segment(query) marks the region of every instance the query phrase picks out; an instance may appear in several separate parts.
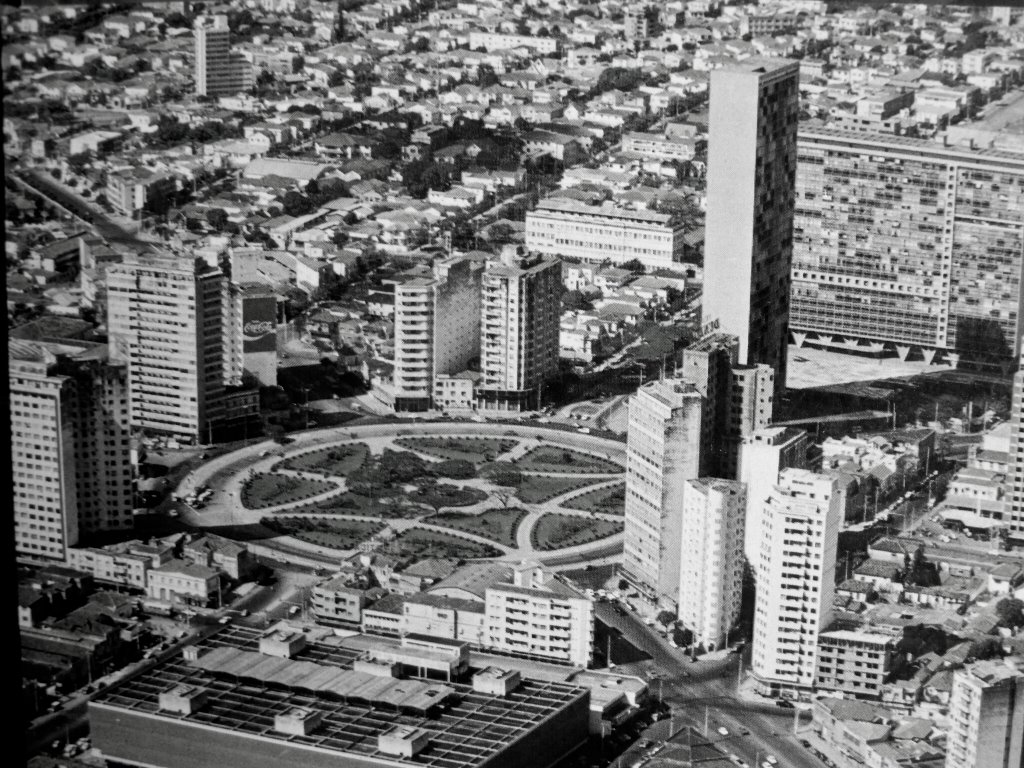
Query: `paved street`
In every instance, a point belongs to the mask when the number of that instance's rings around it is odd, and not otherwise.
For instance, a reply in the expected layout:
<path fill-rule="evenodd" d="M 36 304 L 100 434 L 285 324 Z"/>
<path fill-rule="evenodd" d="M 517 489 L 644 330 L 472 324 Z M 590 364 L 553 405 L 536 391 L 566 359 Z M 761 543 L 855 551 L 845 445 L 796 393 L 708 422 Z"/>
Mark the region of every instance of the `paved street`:
<path fill-rule="evenodd" d="M 624 615 L 617 613 L 610 602 L 601 602 L 596 605 L 597 619 L 621 632 L 624 638 L 651 657 L 651 661 L 617 667 L 624 672 L 652 668 L 663 680 L 648 679 L 652 692 L 671 705 L 674 713 L 671 723 L 675 732 L 686 723 L 703 733 L 706 719 L 709 735 L 726 754 L 737 754 L 753 767 L 771 753 L 778 758 L 781 765 L 796 768 L 821 768 L 820 762 L 798 743 L 800 737 L 792 735 L 797 710 L 781 709 L 768 700 L 752 701 L 736 697 L 740 659 L 739 654 L 717 655 L 713 660 L 692 662 L 681 649 L 673 648 L 653 629 L 644 625 L 636 614 L 628 612 Z M 667 738 L 669 726 L 665 720 L 655 724 L 640 738 L 654 740 Z M 721 737 L 716 730 L 724 726 L 730 735 Z M 804 725 L 809 721 L 809 714 L 803 714 Z M 744 668 L 750 659 L 743 659 Z"/>

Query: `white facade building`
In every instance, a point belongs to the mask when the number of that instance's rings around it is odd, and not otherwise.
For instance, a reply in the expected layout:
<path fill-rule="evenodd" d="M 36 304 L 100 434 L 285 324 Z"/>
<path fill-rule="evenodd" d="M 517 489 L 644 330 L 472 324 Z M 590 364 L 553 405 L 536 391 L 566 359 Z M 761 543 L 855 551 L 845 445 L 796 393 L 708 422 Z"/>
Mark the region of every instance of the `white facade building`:
<path fill-rule="evenodd" d="M 455 374 L 466 370 L 468 363 L 480 353 L 480 312 L 482 281 L 482 263 L 456 256 L 435 263 L 433 278 L 413 278 L 395 285 L 395 365 L 393 377 L 395 389 L 395 410 L 426 410 L 431 407 L 436 377 Z"/>
<path fill-rule="evenodd" d="M 556 259 L 524 258 L 509 255 L 487 265 L 483 278 L 482 309 L 480 347 L 482 375 L 477 392 L 480 409 L 518 411 L 535 409 L 543 402 L 543 385 L 558 373 L 560 316 L 562 287 L 560 262 Z"/>
<path fill-rule="evenodd" d="M 212 423 L 220 416 L 224 386 L 223 341 L 224 277 L 220 270 L 209 266 L 204 260 L 181 256 L 128 254 L 122 263 L 108 267 L 108 332 L 111 361 L 127 363 L 132 426 L 195 444 L 209 438 Z"/>
<path fill-rule="evenodd" d="M 764 503 L 761 523 L 762 535 L 756 576 L 758 585 L 753 641 L 752 670 L 760 693 L 774 696 L 783 691 L 798 693 L 812 690 L 814 684 L 818 636 L 830 620 L 835 587 L 835 566 L 838 535 L 843 518 L 842 498 L 834 478 L 802 469 L 788 468 L 780 473 L 778 483 Z"/>
<path fill-rule="evenodd" d="M 526 246 L 528 250 L 550 256 L 565 256 L 590 261 L 610 261 L 617 264 L 637 259 L 650 269 L 673 267 L 674 262 L 682 260 L 685 234 L 681 222 L 677 222 L 668 214 L 645 210 L 640 211 L 622 208 L 609 203 L 597 207 L 570 200 L 544 199 L 526 216 Z"/>
<path fill-rule="evenodd" d="M 623 568 L 624 575 L 645 597 L 669 610 L 676 610 L 679 591 L 681 524 L 681 502 L 686 481 L 699 477 L 703 398 L 693 384 L 682 380 L 655 381 L 640 388 L 630 399 L 628 407 L 627 463 Z"/>
<path fill-rule="evenodd" d="M 946 768 L 1021 768 L 1024 763 L 1024 657 L 1017 656 L 1002 660 L 980 661 L 954 672 L 949 705 L 949 728 L 946 749 Z"/>
<path fill-rule="evenodd" d="M 739 458 L 738 479 L 746 485 L 748 507 L 746 516 L 744 552 L 748 562 L 756 569 L 759 557 L 762 537 L 761 518 L 766 500 L 777 483 L 780 471 L 789 467 L 806 469 L 809 440 L 806 432 L 792 427 L 765 427 L 746 437 L 740 447 Z"/>
<path fill-rule="evenodd" d="M 728 634 L 739 616 L 742 590 L 744 517 L 746 512 L 746 490 L 741 482 L 713 478 L 701 478 L 684 483 L 682 502 L 678 618 L 694 633 L 694 641 L 710 651 L 723 647 L 728 642 Z"/>
<path fill-rule="evenodd" d="M 11 476 L 15 541 L 19 556 L 64 560 L 68 547 L 77 543 L 80 533 L 131 528 L 133 495 L 126 370 L 122 365 L 109 365 L 103 345 L 10 340 L 8 356 L 11 454 Z"/>
<path fill-rule="evenodd" d="M 486 645 L 493 650 L 589 667 L 592 658 L 594 627 L 594 614 L 592 601 L 564 582 L 556 578 L 536 563 L 525 562 L 514 568 L 513 584 L 491 586 L 486 590 L 485 611 L 487 626 Z"/>

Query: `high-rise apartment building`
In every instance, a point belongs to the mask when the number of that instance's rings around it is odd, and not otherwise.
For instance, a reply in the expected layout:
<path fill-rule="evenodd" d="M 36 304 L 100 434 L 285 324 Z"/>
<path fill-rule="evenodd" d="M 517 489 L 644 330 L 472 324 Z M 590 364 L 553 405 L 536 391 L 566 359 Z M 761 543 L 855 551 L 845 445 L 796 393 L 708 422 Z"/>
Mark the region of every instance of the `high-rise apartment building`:
<path fill-rule="evenodd" d="M 762 534 L 756 577 L 758 582 L 753 640 L 752 671 L 759 693 L 776 697 L 781 691 L 808 692 L 814 687 L 818 636 L 830 620 L 835 587 L 835 566 L 838 535 L 843 518 L 842 500 L 835 478 L 791 467 L 782 471 L 777 484 L 764 503 L 761 522 Z"/>
<path fill-rule="evenodd" d="M 739 342 L 737 337 L 724 333 L 711 333 L 691 344 L 683 351 L 682 362 L 677 372 L 680 377 L 694 384 L 704 399 L 701 446 L 700 475 L 736 479 L 740 445 L 747 436 L 769 424 L 773 414 L 774 372 L 768 365 L 743 366 L 737 364 Z"/>
<path fill-rule="evenodd" d="M 1011 536 L 1024 542 L 1024 369 L 1014 374 L 1011 398 L 1011 427 L 1009 465 L 1010 481 L 1008 511 L 1008 523 Z"/>
<path fill-rule="evenodd" d="M 1001 660 L 978 661 L 954 672 L 949 704 L 949 727 L 946 748 L 946 768 L 1022 768 L 1024 764 L 1024 657 L 1017 656 Z"/>
<path fill-rule="evenodd" d="M 787 468 L 808 469 L 807 456 L 809 441 L 807 432 L 791 427 L 764 427 L 745 437 L 740 448 L 737 478 L 746 485 L 748 506 L 746 517 L 744 550 L 748 563 L 756 570 L 762 538 L 761 517 L 766 500 L 778 481 L 780 471 Z"/>
<path fill-rule="evenodd" d="M 33 342 L 11 339 L 8 351 L 14 529 L 17 554 L 28 557 L 65 560 L 67 548 L 78 543 L 81 533 L 131 528 L 133 494 L 126 371 L 122 365 L 109 365 L 105 346 L 86 342 Z"/>
<path fill-rule="evenodd" d="M 540 257 L 522 257 L 506 254 L 498 261 L 488 262 L 483 276 L 480 353 L 481 378 L 477 396 L 480 408 L 490 410 L 519 411 L 537 408 L 543 400 L 543 386 L 558 373 L 562 281 L 560 260 Z"/>
<path fill-rule="evenodd" d="M 896 352 L 904 359 L 912 350 L 931 362 L 937 353 L 956 365 L 961 359 L 984 365 L 1010 364 L 1021 354 L 1021 284 L 1024 265 L 1024 159 L 1020 155 L 988 149 L 975 150 L 904 137 L 873 135 L 809 127 L 801 129 L 798 144 L 798 167 L 790 323 L 798 345 L 809 339 L 832 348 Z"/>
<path fill-rule="evenodd" d="M 252 86 L 253 80 L 251 67 L 240 52 L 232 51 L 227 15 L 199 16 L 194 23 L 194 58 L 196 95 L 210 97 L 231 96 Z"/>
<path fill-rule="evenodd" d="M 167 254 L 143 255 L 133 254 L 108 269 L 108 331 L 111 359 L 128 365 L 132 426 L 151 433 L 169 436 L 194 444 L 209 439 L 214 422 L 221 416 L 225 370 L 223 352 L 224 274 L 201 259 Z"/>
<path fill-rule="evenodd" d="M 463 257 L 453 257 L 435 262 L 432 278 L 413 277 L 395 285 L 394 364 L 395 411 L 422 411 L 432 408 L 435 376 L 455 374 L 466 370 L 470 360 L 479 356 L 481 340 L 480 317 L 483 263 Z"/>
<path fill-rule="evenodd" d="M 704 325 L 717 324 L 720 329 L 739 338 L 738 363 L 748 365 L 763 363 L 773 368 L 777 390 L 785 386 L 792 248 L 793 200 L 795 191 L 799 64 L 788 60 L 754 58 L 711 72 L 703 313 Z"/>
<path fill-rule="evenodd" d="M 525 561 L 513 568 L 513 583 L 488 586 L 485 595 L 486 634 L 485 643 L 489 649 L 551 661 L 566 662 L 587 667 L 592 660 L 594 625 L 593 605 L 591 600 L 535 562 Z"/>
<path fill-rule="evenodd" d="M 720 648 L 728 641 L 728 635 L 739 616 L 742 592 L 744 524 L 746 508 L 746 490 L 741 482 L 713 478 L 701 478 L 684 483 L 682 499 L 678 617 L 694 635 L 694 641 L 711 651 Z"/>
<path fill-rule="evenodd" d="M 695 386 L 686 380 L 654 381 L 642 387 L 630 398 L 628 406 L 627 455 L 623 574 L 647 599 L 668 610 L 676 610 L 679 591 L 681 524 L 681 505 L 685 483 L 700 476 L 703 398 Z"/>

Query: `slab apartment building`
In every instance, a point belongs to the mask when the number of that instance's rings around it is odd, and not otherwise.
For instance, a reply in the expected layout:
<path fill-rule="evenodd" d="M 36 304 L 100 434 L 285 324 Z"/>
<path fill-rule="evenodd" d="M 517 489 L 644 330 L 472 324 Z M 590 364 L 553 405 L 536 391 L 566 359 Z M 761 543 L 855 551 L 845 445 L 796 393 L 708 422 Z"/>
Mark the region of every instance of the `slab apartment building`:
<path fill-rule="evenodd" d="M 808 126 L 799 133 L 790 326 L 797 345 L 809 342 L 835 349 L 921 355 L 928 362 L 935 360 L 1011 369 L 1021 351 L 1021 286 L 1024 252 L 1024 156 L 990 149 L 972 149 L 905 137 L 864 134 Z"/>

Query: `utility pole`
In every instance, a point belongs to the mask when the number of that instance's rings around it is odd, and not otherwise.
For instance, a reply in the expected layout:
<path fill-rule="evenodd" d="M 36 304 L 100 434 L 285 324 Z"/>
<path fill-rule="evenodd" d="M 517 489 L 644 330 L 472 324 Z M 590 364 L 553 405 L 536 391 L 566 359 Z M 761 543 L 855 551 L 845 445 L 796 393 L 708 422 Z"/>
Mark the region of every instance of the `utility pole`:
<path fill-rule="evenodd" d="M 709 707 L 707 704 L 705 707 L 705 713 L 703 734 L 706 739 L 708 734 L 709 720 Z"/>
<path fill-rule="evenodd" d="M 793 731 L 794 735 L 798 734 L 800 709 L 794 706 L 794 716 Z"/>
<path fill-rule="evenodd" d="M 739 692 L 742 684 L 743 666 L 743 658 L 742 653 L 739 656 L 739 666 L 737 674 L 737 686 L 736 684 L 737 695 Z"/>

